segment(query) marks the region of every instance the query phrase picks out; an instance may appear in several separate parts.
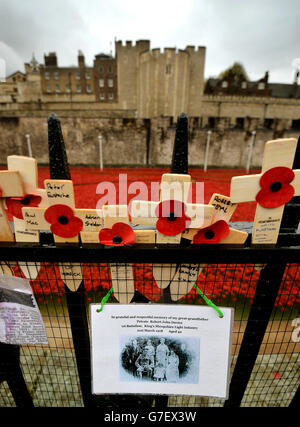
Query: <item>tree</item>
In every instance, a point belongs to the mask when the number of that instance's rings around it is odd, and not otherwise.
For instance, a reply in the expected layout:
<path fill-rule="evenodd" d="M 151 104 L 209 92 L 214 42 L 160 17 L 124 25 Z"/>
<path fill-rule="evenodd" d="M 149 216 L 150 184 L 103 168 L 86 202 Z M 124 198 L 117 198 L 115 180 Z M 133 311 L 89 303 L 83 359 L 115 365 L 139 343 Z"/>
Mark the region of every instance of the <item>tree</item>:
<path fill-rule="evenodd" d="M 225 78 L 230 80 L 235 78 L 236 75 L 239 79 L 245 79 L 243 80 L 249 81 L 249 80 L 248 76 L 244 67 L 241 63 L 237 62 L 236 61 L 233 65 L 222 72 L 220 73 L 219 77 L 220 79 L 224 79 Z"/>

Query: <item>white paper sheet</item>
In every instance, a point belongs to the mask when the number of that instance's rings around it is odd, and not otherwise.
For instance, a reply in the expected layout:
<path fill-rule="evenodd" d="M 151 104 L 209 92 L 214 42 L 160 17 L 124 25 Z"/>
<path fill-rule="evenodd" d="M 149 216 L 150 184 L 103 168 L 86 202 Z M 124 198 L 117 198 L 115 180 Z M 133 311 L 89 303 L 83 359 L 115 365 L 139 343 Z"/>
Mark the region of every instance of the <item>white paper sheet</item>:
<path fill-rule="evenodd" d="M 8 344 L 12 344 L 23 345 L 28 344 L 33 345 L 44 344 L 48 344 L 48 341 L 44 324 L 30 285 L 29 280 L 6 275 L 0 275 L 0 342 Z"/>
<path fill-rule="evenodd" d="M 213 308 L 206 306 L 145 304 L 120 305 L 116 304 L 106 304 L 101 312 L 96 312 L 100 305 L 92 304 L 90 308 L 91 333 L 92 375 L 92 394 L 155 394 L 211 396 L 223 398 L 227 398 L 229 379 L 229 372 L 231 357 L 233 315 L 233 309 L 227 308 L 220 308 L 225 316 L 221 319 Z"/>

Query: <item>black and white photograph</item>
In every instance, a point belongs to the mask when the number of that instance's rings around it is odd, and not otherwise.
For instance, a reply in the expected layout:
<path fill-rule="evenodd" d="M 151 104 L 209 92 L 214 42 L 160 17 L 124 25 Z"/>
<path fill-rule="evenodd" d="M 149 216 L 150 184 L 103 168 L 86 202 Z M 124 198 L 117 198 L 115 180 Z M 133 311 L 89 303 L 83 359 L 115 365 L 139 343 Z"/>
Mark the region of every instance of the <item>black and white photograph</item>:
<path fill-rule="evenodd" d="M 120 381 L 149 381 L 171 383 L 190 383 L 197 384 L 199 379 L 199 362 L 200 338 L 185 338 L 175 339 L 171 337 L 147 336 L 122 336 L 120 339 Z"/>

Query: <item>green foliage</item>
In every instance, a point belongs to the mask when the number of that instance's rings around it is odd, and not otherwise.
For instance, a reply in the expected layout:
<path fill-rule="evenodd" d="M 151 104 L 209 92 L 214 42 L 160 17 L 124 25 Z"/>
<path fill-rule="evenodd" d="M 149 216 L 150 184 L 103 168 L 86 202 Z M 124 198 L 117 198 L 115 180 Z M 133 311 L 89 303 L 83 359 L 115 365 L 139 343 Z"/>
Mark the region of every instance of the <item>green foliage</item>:
<path fill-rule="evenodd" d="M 247 81 L 249 80 L 248 76 L 244 67 L 241 63 L 237 62 L 234 63 L 234 64 L 222 72 L 220 73 L 219 78 L 223 79 L 224 78 L 232 79 L 233 78 L 236 76 L 242 77 L 243 78 Z"/>

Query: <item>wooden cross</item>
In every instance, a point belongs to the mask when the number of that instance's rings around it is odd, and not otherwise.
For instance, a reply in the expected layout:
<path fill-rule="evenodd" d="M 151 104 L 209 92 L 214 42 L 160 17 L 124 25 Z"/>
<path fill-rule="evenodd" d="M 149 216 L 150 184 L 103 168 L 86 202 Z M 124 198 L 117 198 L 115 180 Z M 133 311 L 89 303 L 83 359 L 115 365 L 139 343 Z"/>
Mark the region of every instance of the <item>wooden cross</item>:
<path fill-rule="evenodd" d="M 186 207 L 186 215 L 191 218 L 191 222 L 188 228 L 204 227 L 210 224 L 213 216 L 214 210 L 213 206 L 200 204 L 187 203 L 188 195 L 190 187 L 191 181 L 190 175 L 182 174 L 163 174 L 161 182 L 160 202 L 148 201 L 134 200 L 132 201 L 130 211 L 132 224 L 156 226 L 158 218 L 155 213 L 156 209 L 161 201 L 176 200 L 184 202 Z M 167 236 L 157 231 L 156 243 L 160 244 L 162 243 L 179 244 L 181 240 L 182 232 L 174 236 Z"/>
<path fill-rule="evenodd" d="M 261 179 L 266 172 L 276 167 L 292 168 L 297 145 L 297 140 L 293 138 L 288 139 L 281 139 L 270 141 L 265 144 L 261 174 L 250 175 L 232 178 L 230 198 L 233 203 L 250 202 L 255 201 L 258 194 L 261 190 Z M 284 204 L 278 207 L 270 208 L 263 207 L 258 202 L 253 225 L 252 240 L 252 244 L 276 244 L 278 237 L 284 209 Z M 294 179 L 290 184 L 294 189 L 294 196 L 300 196 L 300 170 L 294 170 Z M 280 175 L 270 187 L 268 191 L 273 195 L 281 189 Z"/>
<path fill-rule="evenodd" d="M 55 205 L 64 205 L 71 208 L 75 217 L 81 219 L 82 223 L 82 227 L 80 234 L 83 243 L 99 242 L 99 232 L 103 225 L 102 219 L 99 215 L 100 211 L 89 209 L 76 209 L 75 204 L 73 184 L 71 180 L 55 180 L 47 179 L 44 182 L 48 204 L 48 208 Z M 22 211 L 27 230 L 51 230 L 51 224 L 45 219 L 46 208 L 23 207 Z M 60 270 L 63 280 L 71 291 L 76 291 L 82 281 L 82 275 L 81 266 L 67 263 L 60 263 Z M 79 242 L 79 233 L 72 237 L 62 237 L 53 233 L 55 243 L 61 244 L 66 243 L 75 243 Z"/>
<path fill-rule="evenodd" d="M 18 170 L 19 173 L 23 182 L 25 195 L 36 195 L 41 197 L 41 202 L 38 206 L 43 207 L 47 206 L 46 194 L 45 189 L 38 189 L 38 174 L 37 163 L 36 159 L 30 157 L 18 156 L 12 155 L 14 156 L 8 156 L 7 161 L 8 169 L 9 171 Z M 40 236 L 39 231 L 35 230 L 31 230 L 26 228 L 26 222 L 22 219 L 14 217 L 13 220 L 14 223 L 15 239 L 18 242 L 40 242 Z"/>
<path fill-rule="evenodd" d="M 0 172 L 0 241 L 5 242 L 11 242 L 15 241 L 14 235 L 11 229 L 5 210 L 5 197 L 24 197 L 25 193 L 24 187 L 20 172 L 16 170 L 12 171 L 5 170 Z"/>
<path fill-rule="evenodd" d="M 213 206 L 187 203 L 191 181 L 191 176 L 187 174 L 178 174 L 173 173 L 162 175 L 161 183 L 160 202 L 133 200 L 130 209 L 132 223 L 134 224 L 155 226 L 158 219 L 155 213 L 157 206 L 161 202 L 169 200 L 176 200 L 184 202 L 186 207 L 186 215 L 191 218 L 190 227 L 199 227 L 208 225 L 211 222 L 214 210 Z M 176 264 L 169 264 L 165 265 L 159 264 L 153 264 L 153 276 L 156 281 L 158 287 L 162 289 L 166 288 L 172 280 L 176 271 Z M 182 233 L 172 236 L 166 236 L 157 230 L 156 243 L 180 244 Z"/>
<path fill-rule="evenodd" d="M 135 292 L 133 270 L 132 264 L 118 263 L 111 263 L 110 268 L 112 284 L 115 298 L 122 304 L 130 303 L 133 297 Z M 129 221 L 128 210 L 127 205 L 106 205 L 102 207 L 103 216 L 104 228 L 112 228 L 114 224 L 121 222 L 129 225 Z"/>
<path fill-rule="evenodd" d="M 180 264 L 170 284 L 170 292 L 172 301 L 176 301 L 185 295 L 188 294 L 195 284 L 204 266 L 203 264 Z M 229 222 L 237 206 L 238 205 L 232 203 L 229 197 L 214 193 L 209 202 L 214 208 L 214 213 L 212 219 L 212 223 L 222 220 Z M 243 244 L 246 240 L 249 234 L 229 227 L 230 231 L 228 236 L 220 241 L 220 244 L 231 244 L 235 243 Z M 192 239 L 199 229 L 188 229 L 183 234 L 183 238 Z"/>
<path fill-rule="evenodd" d="M 212 217 L 212 220 L 210 225 L 215 223 L 220 220 L 223 220 L 228 223 L 230 220 L 237 207 L 237 203 L 232 203 L 230 197 L 226 196 L 216 193 L 214 193 L 209 201 L 209 205 L 212 205 L 214 208 L 214 213 Z M 248 236 L 248 233 L 229 227 L 230 232 L 229 235 L 220 241 L 220 244 L 244 244 Z M 189 240 L 193 240 L 193 237 L 198 233 L 199 229 L 195 228 L 190 228 L 183 233 L 183 238 Z"/>

